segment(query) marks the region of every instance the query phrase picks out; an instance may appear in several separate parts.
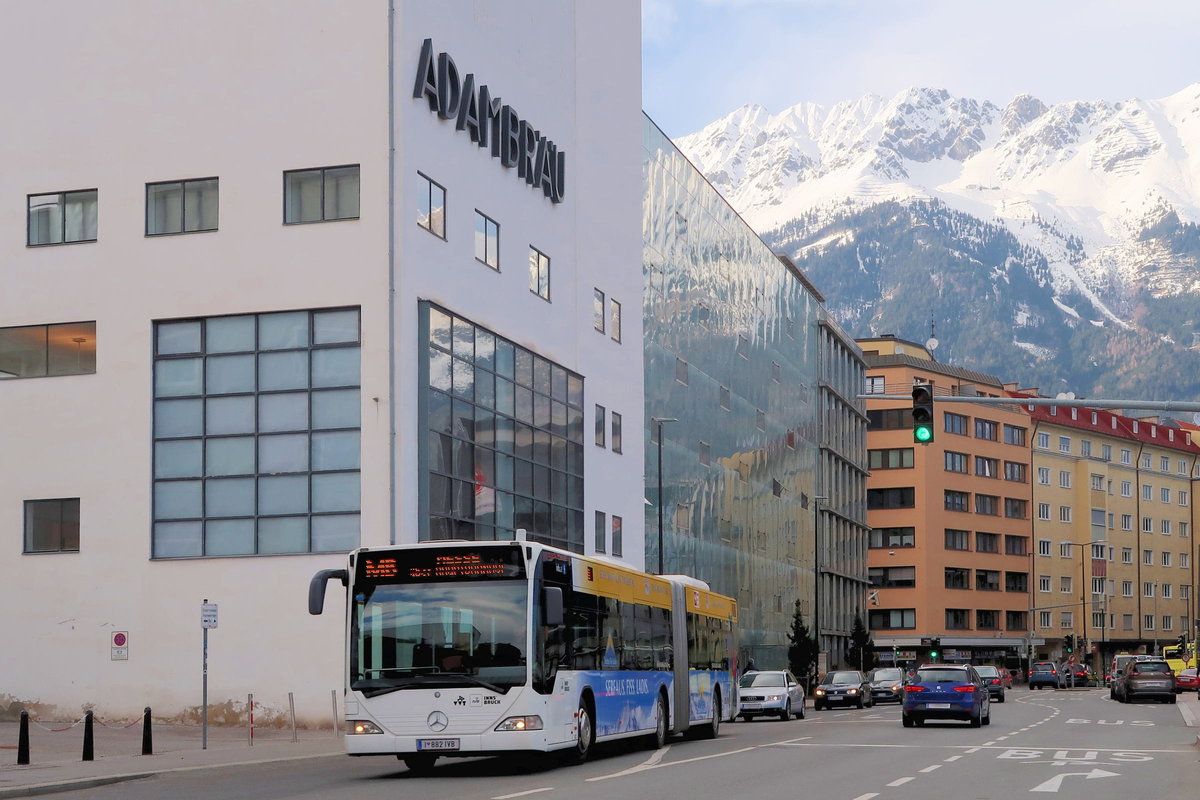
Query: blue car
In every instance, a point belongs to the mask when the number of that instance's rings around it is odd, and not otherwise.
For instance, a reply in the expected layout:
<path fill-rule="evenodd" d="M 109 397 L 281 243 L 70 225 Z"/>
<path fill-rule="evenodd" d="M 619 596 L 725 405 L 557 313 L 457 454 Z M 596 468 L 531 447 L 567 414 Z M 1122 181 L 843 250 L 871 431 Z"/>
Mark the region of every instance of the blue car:
<path fill-rule="evenodd" d="M 923 726 L 926 720 L 965 720 L 973 727 L 990 724 L 990 699 L 987 685 L 971 665 L 932 664 L 920 667 L 905 687 L 902 709 L 902 722 L 904 727 Z"/>

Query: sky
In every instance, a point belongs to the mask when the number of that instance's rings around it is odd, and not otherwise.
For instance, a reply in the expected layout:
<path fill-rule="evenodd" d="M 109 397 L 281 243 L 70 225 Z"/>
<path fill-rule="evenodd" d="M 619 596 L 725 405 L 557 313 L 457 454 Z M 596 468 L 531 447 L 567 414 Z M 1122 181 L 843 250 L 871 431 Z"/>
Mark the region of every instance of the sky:
<path fill-rule="evenodd" d="M 671 138 L 689 134 L 743 105 L 757 102 L 773 114 L 804 101 L 828 106 L 869 93 L 889 97 L 911 86 L 942 88 L 953 94 L 1003 105 L 1021 93 L 1031 94 L 1048 104 L 1070 100 L 1156 99 L 1175 93 L 1200 80 L 1200 5 L 1196 0 L 642 0 L 643 108 Z"/>

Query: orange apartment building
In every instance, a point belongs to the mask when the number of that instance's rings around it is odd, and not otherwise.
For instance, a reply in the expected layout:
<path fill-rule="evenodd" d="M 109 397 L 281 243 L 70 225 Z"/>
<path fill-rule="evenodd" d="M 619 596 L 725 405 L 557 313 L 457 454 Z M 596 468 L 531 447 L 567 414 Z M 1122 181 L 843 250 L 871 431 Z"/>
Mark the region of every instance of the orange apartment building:
<path fill-rule="evenodd" d="M 941 660 L 1020 665 L 1031 644 L 1032 516 L 1030 418 L 1020 405 L 936 402 L 947 397 L 1008 397 L 1005 387 L 998 378 L 936 362 L 922 345 L 888 336 L 858 340 L 866 362 L 866 394 L 902 395 L 906 400 L 867 400 L 869 571 L 872 591 L 868 622 L 881 662 L 919 662 L 929 659 L 929 639 L 940 639 Z M 914 382 L 932 383 L 935 400 L 935 439 L 926 445 L 913 443 L 910 391 Z"/>

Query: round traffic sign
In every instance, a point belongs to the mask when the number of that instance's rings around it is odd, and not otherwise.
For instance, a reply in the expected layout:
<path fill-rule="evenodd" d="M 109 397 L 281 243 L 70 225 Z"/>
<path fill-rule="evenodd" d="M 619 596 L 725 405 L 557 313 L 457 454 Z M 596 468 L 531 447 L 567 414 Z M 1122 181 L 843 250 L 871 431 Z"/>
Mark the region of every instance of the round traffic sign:
<path fill-rule="evenodd" d="M 113 635 L 112 642 L 115 647 L 122 647 L 126 645 L 127 641 L 126 633 L 118 632 Z"/>

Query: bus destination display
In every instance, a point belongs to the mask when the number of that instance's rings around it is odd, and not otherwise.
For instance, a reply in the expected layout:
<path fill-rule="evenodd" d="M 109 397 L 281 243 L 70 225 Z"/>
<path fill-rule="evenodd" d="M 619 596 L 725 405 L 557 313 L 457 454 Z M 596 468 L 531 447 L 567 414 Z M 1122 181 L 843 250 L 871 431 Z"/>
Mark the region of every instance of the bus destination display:
<path fill-rule="evenodd" d="M 489 547 L 474 549 L 417 549 L 391 554 L 367 552 L 360 555 L 358 564 L 359 578 L 378 583 L 406 583 L 524 578 L 523 560 L 519 548 L 501 547 Z"/>

